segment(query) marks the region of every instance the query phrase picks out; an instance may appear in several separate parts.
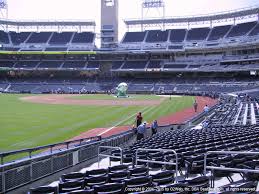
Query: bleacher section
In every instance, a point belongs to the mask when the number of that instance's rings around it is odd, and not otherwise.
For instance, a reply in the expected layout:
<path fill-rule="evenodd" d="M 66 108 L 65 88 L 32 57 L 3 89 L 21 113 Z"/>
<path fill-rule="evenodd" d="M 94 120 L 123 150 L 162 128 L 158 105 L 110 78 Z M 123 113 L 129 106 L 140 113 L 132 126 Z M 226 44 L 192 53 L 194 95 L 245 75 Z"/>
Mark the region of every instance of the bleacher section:
<path fill-rule="evenodd" d="M 212 72 L 226 72 L 230 73 L 233 72 L 237 73 L 241 70 L 247 73 L 251 70 L 259 70 L 258 50 L 254 49 L 248 51 L 252 53 L 248 55 L 245 49 L 241 56 L 239 53 L 229 54 L 225 54 L 226 51 L 208 52 L 201 53 L 200 51 L 196 53 L 184 52 L 181 51 L 179 54 L 169 53 L 171 54 L 166 53 L 162 55 L 160 52 L 143 53 L 137 54 L 139 53 L 116 53 L 113 57 L 113 53 L 108 55 L 101 53 L 93 56 L 91 55 L 33 55 L 1 55 L 0 66 L 3 69 L 12 68 L 15 72 L 19 69 L 23 69 L 36 71 L 40 71 L 43 69 L 50 69 L 63 73 L 70 70 L 81 71 L 91 71 L 96 73 L 98 69 L 121 73 L 125 73 L 130 70 L 130 71 L 135 72 L 134 71 L 153 74 L 152 72 L 180 73 L 204 72 L 212 74 Z M 56 46 L 54 47 L 47 47 L 55 50 L 66 50 L 67 48 Z M 56 64 L 48 64 L 48 61 Z M 224 92 L 224 88 L 220 88 Z"/>
<path fill-rule="evenodd" d="M 251 59 L 244 59 L 239 61 L 233 60 L 223 60 L 221 55 L 209 55 L 205 56 L 201 56 L 177 57 L 173 60 L 157 60 L 153 59 L 147 60 L 137 60 L 113 61 L 111 67 L 110 71 L 127 71 L 127 69 L 136 70 L 149 71 L 152 69 L 156 69 L 160 71 L 173 71 L 171 72 L 179 71 L 179 69 L 183 70 L 187 72 L 192 72 L 193 70 L 210 72 L 211 70 L 220 71 L 237 71 L 241 69 L 259 69 L 258 60 L 257 58 Z M 86 70 L 99 69 L 101 65 L 107 64 L 103 61 L 96 61 L 92 60 L 88 62 L 82 57 L 79 59 L 75 59 L 75 61 L 71 58 L 61 60 L 54 57 L 48 59 L 42 58 L 42 60 L 38 59 L 31 59 L 36 65 L 30 64 L 32 65 L 21 64 L 15 60 L 4 59 L 0 61 L 0 67 L 6 67 L 15 69 L 18 68 L 34 69 L 37 66 L 36 70 L 40 70 L 37 68 L 55 68 L 58 70 L 64 70 L 70 68 L 78 68 Z M 45 50 L 52 51 L 64 51 L 67 49 L 64 47 L 50 47 Z M 55 61 L 56 65 L 52 65 L 44 64 L 48 61 Z M 25 58 L 20 61 L 26 61 L 30 62 L 29 58 Z M 84 63 L 88 63 L 86 69 L 83 63 L 84 60 Z M 14 64 L 16 63 L 18 63 L 15 67 Z M 34 49 L 35 52 L 38 49 Z M 62 64 L 65 62 L 64 66 Z M 109 61 L 106 63 L 110 63 Z"/>
<path fill-rule="evenodd" d="M 225 26 L 220 26 L 214 27 L 211 31 L 210 35 L 208 39 L 210 41 L 214 40 L 218 40 L 224 37 L 230 29 L 232 27 L 229 25 Z"/>
<path fill-rule="evenodd" d="M 55 44 L 64 45 L 70 42 L 73 34 L 73 32 L 61 32 L 63 33 L 54 32 L 50 40 L 49 39 L 49 44 Z"/>
<path fill-rule="evenodd" d="M 100 62 L 98 61 L 89 61 L 87 65 L 87 69 L 99 69 L 100 67 Z"/>
<path fill-rule="evenodd" d="M 40 48 L 23 48 L 19 49 L 19 51 L 42 51 L 42 49 Z"/>
<path fill-rule="evenodd" d="M 166 42 L 168 39 L 168 33 L 169 35 L 168 31 L 169 32 L 168 30 L 164 31 L 156 30 L 151 30 L 146 32 L 148 33 L 147 35 L 146 42 Z"/>
<path fill-rule="evenodd" d="M 122 45 L 126 45 L 132 43 L 140 43 L 146 46 L 137 45 L 129 47 L 125 46 L 121 48 L 125 49 L 131 49 L 135 50 L 146 49 L 153 49 L 166 48 L 180 50 L 191 46 L 188 42 L 199 41 L 215 41 L 212 43 L 199 44 L 198 46 L 206 46 L 213 47 L 223 43 L 230 38 L 242 38 L 242 39 L 248 35 L 250 37 L 259 35 L 259 26 L 258 22 L 248 22 L 246 23 L 241 23 L 236 25 L 216 26 L 211 29 L 209 28 L 194 28 L 189 30 L 185 29 L 169 29 L 164 31 L 158 30 L 150 30 L 142 32 L 127 32 L 121 42 Z M 0 44 L 5 45 L 0 49 L 4 50 L 39 51 L 44 50 L 48 51 L 85 50 L 92 50 L 95 48 L 94 44 L 95 34 L 91 32 L 83 32 L 79 33 L 75 32 L 60 32 L 62 33 L 54 32 L 8 32 L 0 31 Z M 157 47 L 151 44 L 149 46 L 145 43 L 162 43 L 164 44 Z M 215 42 L 221 40 L 223 41 L 219 42 Z M 52 47 L 48 46 L 52 44 Z"/>
<path fill-rule="evenodd" d="M 168 63 L 164 64 L 164 69 L 176 69 L 174 68 L 179 69 L 183 69 L 187 67 L 189 65 L 185 64 L 179 64 L 171 63 Z"/>
<path fill-rule="evenodd" d="M 52 33 L 53 32 L 44 32 L 36 33 L 38 32 L 33 32 L 30 37 L 27 41 L 27 43 L 47 43 Z"/>
<path fill-rule="evenodd" d="M 145 92 L 150 93 L 150 92 L 158 94 L 162 92 L 177 93 L 203 94 L 201 93 L 213 94 L 239 92 L 246 90 L 253 90 L 258 88 L 257 84 L 249 82 L 248 83 L 232 82 L 227 82 L 225 83 L 220 81 L 211 83 L 210 80 L 198 81 L 198 79 L 182 80 L 178 78 L 176 80 L 173 75 L 173 77 L 169 79 L 145 79 L 143 76 L 143 79 L 104 79 L 107 81 L 103 81 L 99 79 L 89 80 L 91 79 L 75 79 L 75 80 L 67 78 L 60 79 L 27 79 L 8 81 L 4 81 L 0 82 L 11 86 L 16 85 L 14 86 L 23 85 L 24 89 L 28 86 L 30 87 L 25 90 L 28 91 L 38 93 L 49 93 L 52 89 L 54 93 L 59 91 L 54 91 L 60 87 L 60 92 L 77 93 L 81 92 L 82 93 L 93 90 L 97 92 L 103 92 L 109 90 L 114 90 L 119 83 L 124 82 L 128 83 L 129 91 L 132 92 Z M 30 65 L 35 68 L 42 69 L 52 69 L 54 65 L 59 68 L 82 69 L 90 69 L 94 71 L 98 70 L 98 63 L 90 63 L 91 65 L 89 68 L 89 62 L 85 67 L 86 61 L 80 61 L 74 62 L 68 61 L 63 64 L 57 61 L 46 61 L 38 63 L 37 61 L 30 63 L 24 61 L 16 67 L 26 69 L 28 65 Z M 176 69 L 180 67 L 174 64 L 168 66 L 174 68 Z M 38 90 L 30 90 L 33 85 Z M 61 88 L 69 88 L 71 89 L 66 89 L 62 92 Z M 182 68 L 183 64 L 178 64 Z M 18 90 L 17 90 L 17 92 L 23 92 Z M 7 92 L 11 92 L 9 89 Z"/>
<path fill-rule="evenodd" d="M 124 37 L 121 43 L 119 48 L 124 49 L 141 50 L 152 49 L 165 49 L 182 50 L 186 48 L 201 47 L 217 47 L 222 44 L 224 45 L 232 43 L 231 40 L 235 39 L 235 45 L 240 39 L 240 44 L 245 41 L 242 39 L 247 39 L 251 41 L 248 37 L 257 36 L 259 33 L 259 25 L 257 21 L 253 22 L 242 23 L 235 25 L 229 25 L 215 26 L 211 28 L 205 27 L 201 28 L 183 29 L 169 29 L 164 31 L 158 30 L 150 30 L 143 32 L 127 32 Z M 136 45 L 128 43 L 136 43 L 138 42 L 142 44 Z M 160 45 L 155 46 L 150 43 L 156 43 Z M 198 44 L 193 44 L 196 42 Z"/>
<path fill-rule="evenodd" d="M 257 23 L 258 22 L 250 22 L 246 23 L 238 24 L 234 26 L 233 27 L 227 36 L 228 37 L 234 37 L 246 35 Z"/>
<path fill-rule="evenodd" d="M 257 36 L 259 32 L 259 26 L 258 22 L 248 22 L 235 25 L 216 26 L 211 29 L 209 28 L 193 28 L 189 30 L 185 29 L 169 29 L 164 31 L 158 30 L 150 30 L 142 32 L 127 32 L 120 44 L 119 48 L 126 49 L 140 50 L 143 49 L 158 49 L 165 48 L 179 50 L 185 49 L 185 47 L 201 46 L 212 47 L 218 46 L 226 41 L 229 43 L 228 39 L 235 37 L 237 42 L 239 38 Z M 49 51 L 86 50 L 91 50 L 95 49 L 94 43 L 95 35 L 93 32 L 83 32 L 79 33 L 75 32 L 19 32 L 20 33 L 12 32 L 8 32 L 0 31 L 0 44 L 3 44 L 2 50 L 41 51 L 41 50 Z M 205 42 L 205 44 L 191 45 L 194 41 Z M 155 46 L 154 43 L 158 44 L 162 45 Z M 127 44 L 131 45 L 128 48 Z M 133 43 L 142 43 L 140 44 L 135 44 Z M 207 44 L 206 41 L 209 41 Z M 213 43 L 209 42 L 213 41 Z"/>
<path fill-rule="evenodd" d="M 139 92 L 152 91 L 154 86 L 153 84 L 141 84 L 143 83 L 139 84 L 135 84 L 133 83 L 129 85 L 128 90 L 130 92 Z"/>
<path fill-rule="evenodd" d="M 125 36 L 122 42 L 125 43 L 136 42 L 140 42 L 144 41 L 144 37 L 145 39 L 146 32 L 126 32 Z"/>
<path fill-rule="evenodd" d="M 13 67 L 15 63 L 16 62 L 10 61 L 0 61 L 0 67 L 3 68 L 13 68 Z"/>
<path fill-rule="evenodd" d="M 173 42 L 183 42 L 185 38 L 186 34 L 186 29 L 175 29 L 173 30 L 172 28 L 170 35 L 170 41 Z"/>
<path fill-rule="evenodd" d="M 19 33 L 11 31 L 9 32 L 0 31 L 0 43 L 1 45 L 0 50 L 15 51 L 58 51 L 77 50 L 81 51 L 82 50 L 93 50 L 95 47 L 94 43 L 95 35 L 93 32 L 80 32 L 82 33 L 74 32 L 60 32 L 62 33 L 54 32 L 19 32 Z"/>
<path fill-rule="evenodd" d="M 18 45 L 25 42 L 31 33 L 29 32 L 22 32 L 18 33 L 14 32 L 10 32 L 9 34 L 12 42 L 13 43 L 11 44 Z"/>
<path fill-rule="evenodd" d="M 147 68 L 154 69 L 158 69 L 162 68 L 161 63 L 161 61 L 149 61 Z"/>
<path fill-rule="evenodd" d="M 0 83 L 0 90 L 1 92 L 5 90 L 8 85 L 3 83 Z"/>
<path fill-rule="evenodd" d="M 182 45 L 169 45 L 168 48 L 169 49 L 179 50 L 183 50 L 184 48 L 184 46 Z"/>
<path fill-rule="evenodd" d="M 90 32 L 84 32 L 80 33 L 75 33 L 75 34 L 73 38 L 72 43 L 83 43 L 81 44 L 88 43 L 93 43 L 94 39 L 94 35 L 95 37 L 94 33 Z"/>
<path fill-rule="evenodd" d="M 259 34 L 259 25 L 258 22 L 256 26 L 249 34 L 249 36 L 255 36 Z"/>
<path fill-rule="evenodd" d="M 39 61 L 21 61 L 17 62 L 14 66 L 14 68 L 25 69 L 30 69 L 34 68 L 38 65 Z"/>
<path fill-rule="evenodd" d="M 147 63 L 147 61 L 126 61 L 122 67 L 120 68 L 123 69 L 144 69 Z"/>
<path fill-rule="evenodd" d="M 44 50 L 47 51 L 67 51 L 68 48 L 66 47 L 48 47 Z"/>
<path fill-rule="evenodd" d="M 189 65 L 188 68 L 194 69 L 198 69 L 201 68 L 202 65 Z"/>
<path fill-rule="evenodd" d="M 86 61 L 66 61 L 62 66 L 62 68 L 74 68 L 81 69 L 85 68 L 86 64 Z"/>
<path fill-rule="evenodd" d="M 19 51 L 20 49 L 20 47 L 10 47 L 12 46 L 8 47 L 10 46 L 6 46 L 1 48 L 0 49 L 0 50 L 9 51 Z"/>
<path fill-rule="evenodd" d="M 9 44 L 9 38 L 7 33 L 3 31 L 0 31 L 0 43 L 3 44 Z"/>
<path fill-rule="evenodd" d="M 112 64 L 112 68 L 110 69 L 115 70 L 120 69 L 124 62 L 125 61 L 113 61 Z"/>
<path fill-rule="evenodd" d="M 59 68 L 63 62 L 57 61 L 42 61 L 42 63 L 41 61 L 37 67 L 38 68 Z"/>
<path fill-rule="evenodd" d="M 210 31 L 210 29 L 208 28 L 192 28 L 194 29 L 190 29 L 188 32 L 186 40 L 187 39 L 189 41 L 204 40 L 206 39 Z"/>

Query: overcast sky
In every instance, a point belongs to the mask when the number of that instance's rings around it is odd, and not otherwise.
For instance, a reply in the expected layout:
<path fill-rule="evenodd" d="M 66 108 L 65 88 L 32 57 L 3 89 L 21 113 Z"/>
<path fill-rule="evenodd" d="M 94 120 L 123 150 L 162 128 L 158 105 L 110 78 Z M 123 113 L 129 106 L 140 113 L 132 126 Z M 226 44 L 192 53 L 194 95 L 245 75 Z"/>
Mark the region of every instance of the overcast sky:
<path fill-rule="evenodd" d="M 94 20 L 97 25 L 97 31 L 99 28 L 100 24 L 99 20 L 100 16 L 100 0 L 7 0 L 9 9 L 9 19 L 37 19 L 60 20 L 67 20 L 65 19 L 74 20 Z M 165 14 L 167 17 L 192 15 L 213 13 L 237 9 L 252 6 L 259 5 L 259 0 L 164 0 L 166 7 Z M 141 4 L 142 0 L 119 0 L 119 7 L 120 29 L 120 37 L 124 34 L 125 28 L 123 21 L 123 19 L 128 18 L 141 18 Z M 145 12 L 145 17 L 157 17 L 163 13 L 155 10 L 153 11 Z"/>

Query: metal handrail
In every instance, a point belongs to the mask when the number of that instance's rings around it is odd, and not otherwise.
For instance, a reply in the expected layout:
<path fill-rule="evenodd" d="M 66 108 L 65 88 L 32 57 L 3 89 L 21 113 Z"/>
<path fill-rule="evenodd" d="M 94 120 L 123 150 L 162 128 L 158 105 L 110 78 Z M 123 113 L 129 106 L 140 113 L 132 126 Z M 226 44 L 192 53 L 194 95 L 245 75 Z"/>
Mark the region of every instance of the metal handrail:
<path fill-rule="evenodd" d="M 109 166 L 111 166 L 111 163 L 110 158 L 119 158 L 120 160 L 120 164 L 124 163 L 123 162 L 123 152 L 122 148 L 118 147 L 108 146 L 99 146 L 98 149 L 98 169 L 100 165 L 100 156 L 109 157 Z M 118 156 L 114 156 L 106 154 L 101 154 L 101 148 L 105 148 L 109 149 L 120 150 L 120 157 Z"/>
<path fill-rule="evenodd" d="M 175 150 L 167 149 L 151 149 L 139 148 L 136 150 L 135 157 L 135 163 L 137 164 L 138 161 L 141 162 L 153 163 L 158 164 L 164 164 L 175 165 L 176 167 L 175 172 L 176 170 L 176 175 L 175 179 L 177 183 L 178 181 L 178 158 L 177 154 Z M 168 162 L 158 161 L 150 160 L 138 159 L 138 152 L 140 151 L 150 151 L 167 152 L 173 152 L 175 156 L 176 160 L 176 162 Z"/>
<path fill-rule="evenodd" d="M 224 171 L 228 171 L 243 172 L 250 172 L 259 173 L 259 170 L 246 169 L 236 168 L 229 168 L 221 167 L 207 166 L 207 156 L 210 154 L 235 154 L 252 155 L 259 155 L 259 152 L 247 152 L 231 151 L 210 151 L 206 153 L 205 152 L 204 159 L 204 176 L 206 173 L 206 169 L 216 169 Z"/>
<path fill-rule="evenodd" d="M 0 185 L 0 193 L 5 193 L 11 190 L 18 189 L 22 186 L 33 182 L 39 179 L 69 168 L 71 168 L 87 160 L 92 159 L 97 157 L 98 147 L 104 145 L 103 143 L 108 145 L 113 144 L 117 146 L 118 145 L 125 143 L 128 139 L 132 137 L 133 132 L 129 131 L 128 132 L 124 132 L 114 136 L 111 138 L 104 138 L 99 141 L 87 141 L 83 142 L 80 146 L 70 146 L 69 149 L 55 150 L 50 154 L 48 149 L 48 153 L 33 155 L 32 158 L 25 158 L 22 160 L 18 160 L 14 162 L 6 163 L 0 166 Z M 26 175 L 23 176 L 29 177 L 29 180 L 19 176 L 19 174 L 22 169 Z M 11 179 L 8 178 L 10 173 L 16 175 L 11 177 Z M 51 166 L 46 167 L 42 165 L 46 164 L 45 161 Z M 57 157 L 59 159 L 56 163 L 61 165 L 54 165 Z M 24 170 L 28 168 L 30 171 Z M 71 161 L 71 155 L 73 159 Z M 33 165 L 38 164 L 40 165 Z M 7 187 L 5 186 L 10 185 Z"/>
<path fill-rule="evenodd" d="M 3 165 L 4 163 L 4 158 L 8 156 L 14 155 L 22 153 L 28 153 L 29 158 L 32 158 L 32 152 L 34 152 L 36 151 L 50 149 L 50 153 L 52 153 L 54 148 L 58 146 L 65 146 L 66 149 L 69 149 L 69 145 L 78 142 L 80 146 L 82 143 L 83 142 L 89 140 L 95 140 L 99 141 L 101 140 L 101 136 L 93 136 L 95 137 L 82 138 L 77 140 L 73 140 L 69 141 L 56 143 L 54 144 L 50 144 L 42 146 L 40 146 L 32 148 L 22 149 L 8 152 L 4 152 L 0 153 L 0 164 Z"/>

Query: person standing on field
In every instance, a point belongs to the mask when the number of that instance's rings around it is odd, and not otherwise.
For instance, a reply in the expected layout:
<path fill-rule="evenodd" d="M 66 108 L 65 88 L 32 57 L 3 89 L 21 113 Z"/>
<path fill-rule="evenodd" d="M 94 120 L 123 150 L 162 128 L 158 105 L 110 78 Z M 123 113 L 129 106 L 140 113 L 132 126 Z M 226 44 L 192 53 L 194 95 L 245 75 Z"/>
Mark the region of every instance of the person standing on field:
<path fill-rule="evenodd" d="M 143 118 L 141 113 L 140 111 L 136 117 L 136 126 L 137 128 L 140 124 L 141 125 Z"/>
<path fill-rule="evenodd" d="M 197 104 L 196 99 L 193 104 L 194 110 L 196 113 L 198 108 L 198 102 Z"/>

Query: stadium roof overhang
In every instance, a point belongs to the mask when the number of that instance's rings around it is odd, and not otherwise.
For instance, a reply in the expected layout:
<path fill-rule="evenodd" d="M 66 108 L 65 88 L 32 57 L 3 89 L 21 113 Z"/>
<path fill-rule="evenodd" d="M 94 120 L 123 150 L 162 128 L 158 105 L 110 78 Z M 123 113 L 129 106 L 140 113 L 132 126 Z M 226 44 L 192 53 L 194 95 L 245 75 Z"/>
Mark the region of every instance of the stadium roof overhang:
<path fill-rule="evenodd" d="M 19 31 L 25 29 L 35 29 L 39 31 L 40 31 L 43 29 L 56 29 L 59 31 L 61 31 L 67 29 L 76 29 L 79 31 L 80 31 L 86 28 L 90 28 L 95 29 L 96 24 L 95 21 L 68 21 L 70 20 L 64 21 L 56 21 L 50 20 L 52 21 L 44 20 L 40 21 L 26 20 L 12 20 L 0 19 L 0 25 L 3 29 L 7 31 L 10 30 L 14 30 Z"/>
<path fill-rule="evenodd" d="M 207 15 L 190 16 L 180 17 L 164 18 L 160 18 L 140 19 L 128 19 L 124 20 L 124 22 L 127 26 L 128 27 L 145 25 L 148 26 L 152 26 L 159 25 L 157 26 L 174 24 L 185 23 L 189 23 L 187 24 L 193 23 L 198 24 L 196 23 L 212 22 L 217 21 L 217 23 L 222 22 L 220 21 L 225 22 L 229 20 L 231 20 L 235 22 L 237 20 L 242 20 L 246 18 L 257 17 L 258 19 L 259 15 L 259 6 L 255 7 L 245 8 L 244 9 L 236 10 L 225 12 L 211 14 Z"/>

